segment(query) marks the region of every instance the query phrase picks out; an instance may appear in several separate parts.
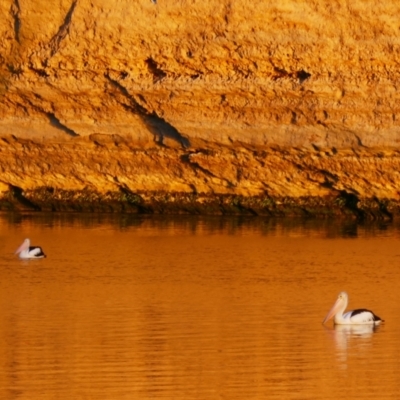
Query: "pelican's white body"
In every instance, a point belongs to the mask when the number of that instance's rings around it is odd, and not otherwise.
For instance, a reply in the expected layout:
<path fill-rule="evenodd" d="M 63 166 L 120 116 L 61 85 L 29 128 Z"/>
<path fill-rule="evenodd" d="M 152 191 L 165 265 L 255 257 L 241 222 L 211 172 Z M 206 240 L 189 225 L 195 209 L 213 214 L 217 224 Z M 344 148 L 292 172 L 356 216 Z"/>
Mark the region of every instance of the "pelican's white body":
<path fill-rule="evenodd" d="M 372 311 L 364 309 L 360 309 L 347 312 L 343 314 L 348 304 L 348 296 L 346 292 L 341 292 L 339 295 L 337 300 L 330 311 L 328 313 L 323 322 L 323 324 L 329 320 L 330 318 L 334 317 L 334 323 L 340 325 L 359 324 L 372 324 L 377 325 L 382 322 L 381 318 L 374 314 Z"/>
<path fill-rule="evenodd" d="M 30 241 L 29 239 L 25 239 L 21 246 L 16 250 L 15 254 L 19 253 L 19 257 L 22 259 L 31 259 L 42 258 L 46 257 L 41 248 L 42 247 L 36 246 L 30 246 Z"/>

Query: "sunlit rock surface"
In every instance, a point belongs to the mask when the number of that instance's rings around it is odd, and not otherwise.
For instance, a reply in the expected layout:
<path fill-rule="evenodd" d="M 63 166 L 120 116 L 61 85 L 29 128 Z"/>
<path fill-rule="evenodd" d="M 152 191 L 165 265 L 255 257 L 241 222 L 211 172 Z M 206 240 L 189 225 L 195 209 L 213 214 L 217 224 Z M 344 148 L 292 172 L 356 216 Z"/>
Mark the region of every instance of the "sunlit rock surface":
<path fill-rule="evenodd" d="M 58 0 L 50 3 L 46 0 L 3 0 L 0 4 L 0 209 L 105 210 L 137 212 L 242 213 L 269 215 L 347 215 L 358 217 L 390 218 L 398 214 L 400 130 L 398 93 L 400 48 L 399 29 L 400 3 L 371 1 L 310 1 L 250 2 L 243 0 L 118 0 Z"/>

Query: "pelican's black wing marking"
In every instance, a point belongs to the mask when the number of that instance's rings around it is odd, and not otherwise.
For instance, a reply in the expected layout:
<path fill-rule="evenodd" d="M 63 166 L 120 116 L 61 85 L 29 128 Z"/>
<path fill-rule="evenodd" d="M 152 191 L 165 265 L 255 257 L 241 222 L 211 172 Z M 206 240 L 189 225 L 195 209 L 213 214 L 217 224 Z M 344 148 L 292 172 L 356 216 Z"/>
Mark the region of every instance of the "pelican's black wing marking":
<path fill-rule="evenodd" d="M 382 319 L 378 316 L 374 314 L 371 310 L 365 309 L 356 309 L 351 312 L 351 317 L 362 313 L 365 312 L 371 313 L 373 318 L 373 321 L 382 321 Z"/>
<path fill-rule="evenodd" d="M 29 248 L 29 252 L 30 252 L 37 257 L 46 257 L 46 256 L 43 251 L 41 247 L 35 246 L 30 246 Z"/>

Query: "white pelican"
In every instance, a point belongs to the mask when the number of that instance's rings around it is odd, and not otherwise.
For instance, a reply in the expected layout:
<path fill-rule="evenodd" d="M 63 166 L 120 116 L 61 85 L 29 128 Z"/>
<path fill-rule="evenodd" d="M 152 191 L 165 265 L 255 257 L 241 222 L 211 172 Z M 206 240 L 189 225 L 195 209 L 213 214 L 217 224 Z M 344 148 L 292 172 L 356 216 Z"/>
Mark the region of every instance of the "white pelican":
<path fill-rule="evenodd" d="M 15 255 L 19 253 L 19 257 L 23 259 L 31 259 L 42 258 L 46 257 L 41 248 L 42 247 L 34 246 L 30 246 L 30 240 L 27 238 L 15 252 Z"/>
<path fill-rule="evenodd" d="M 379 325 L 383 320 L 371 311 L 366 309 L 358 309 L 351 311 L 349 311 L 344 314 L 343 313 L 346 308 L 348 304 L 348 296 L 346 292 L 341 292 L 332 308 L 328 313 L 324 319 L 322 324 L 325 324 L 328 320 L 334 316 L 334 324 L 342 325 L 357 324 L 370 324 Z"/>

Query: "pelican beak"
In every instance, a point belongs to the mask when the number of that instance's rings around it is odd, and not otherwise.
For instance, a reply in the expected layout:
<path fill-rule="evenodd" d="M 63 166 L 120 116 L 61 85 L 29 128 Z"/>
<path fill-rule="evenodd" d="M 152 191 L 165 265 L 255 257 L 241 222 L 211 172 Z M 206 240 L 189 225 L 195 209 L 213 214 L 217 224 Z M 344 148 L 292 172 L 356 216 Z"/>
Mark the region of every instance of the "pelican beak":
<path fill-rule="evenodd" d="M 324 319 L 322 323 L 324 324 L 336 314 L 338 310 L 341 303 L 342 303 L 342 299 L 340 298 L 339 297 L 333 306 Z"/>
<path fill-rule="evenodd" d="M 25 240 L 24 241 L 20 246 L 15 252 L 14 254 L 17 254 L 24 250 L 28 248 L 28 242 L 29 241 Z"/>

